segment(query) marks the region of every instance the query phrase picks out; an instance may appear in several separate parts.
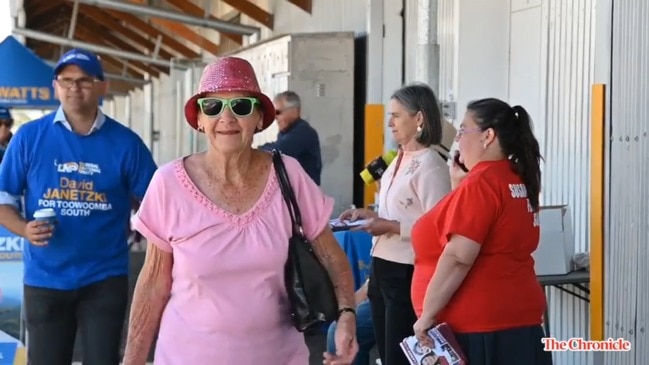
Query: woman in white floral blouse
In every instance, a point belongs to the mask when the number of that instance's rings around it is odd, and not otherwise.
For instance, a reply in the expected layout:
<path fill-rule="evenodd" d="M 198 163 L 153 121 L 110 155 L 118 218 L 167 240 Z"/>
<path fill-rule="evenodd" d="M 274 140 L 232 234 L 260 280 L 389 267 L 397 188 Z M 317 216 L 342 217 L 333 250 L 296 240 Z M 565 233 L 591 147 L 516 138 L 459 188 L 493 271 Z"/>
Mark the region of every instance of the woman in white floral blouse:
<path fill-rule="evenodd" d="M 392 162 L 383 175 L 380 182 L 378 213 L 365 209 L 355 209 L 344 212 L 339 219 L 367 219 L 368 223 L 360 228 L 373 235 L 372 262 L 368 292 L 371 305 L 378 350 L 383 364 L 388 365 L 407 365 L 408 361 L 399 347 L 399 343 L 406 337 L 412 335 L 412 327 L 417 319 L 410 299 L 410 289 L 414 265 L 414 255 L 410 239 L 411 227 L 418 218 L 430 209 L 451 190 L 449 171 L 447 164 L 448 150 L 455 135 L 443 136 L 443 123 L 436 96 L 427 85 L 418 84 L 405 87 L 394 92 L 389 104 L 389 126 L 394 139 L 400 147 L 397 158 Z M 442 146 L 443 138 L 447 142 Z"/>

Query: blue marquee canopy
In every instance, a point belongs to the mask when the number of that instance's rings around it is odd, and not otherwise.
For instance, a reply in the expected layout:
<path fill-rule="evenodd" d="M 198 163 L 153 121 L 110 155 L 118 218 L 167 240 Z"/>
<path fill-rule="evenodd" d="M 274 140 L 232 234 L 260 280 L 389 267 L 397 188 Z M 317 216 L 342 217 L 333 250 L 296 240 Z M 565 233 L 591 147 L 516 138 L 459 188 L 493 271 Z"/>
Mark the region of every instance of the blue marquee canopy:
<path fill-rule="evenodd" d="M 53 75 L 53 68 L 47 64 L 33 52 L 24 46 L 12 36 L 8 36 L 0 44 L 0 105 L 10 107 L 31 108 L 35 109 L 44 108 L 55 108 L 59 106 L 59 102 L 55 97 L 52 85 Z"/>

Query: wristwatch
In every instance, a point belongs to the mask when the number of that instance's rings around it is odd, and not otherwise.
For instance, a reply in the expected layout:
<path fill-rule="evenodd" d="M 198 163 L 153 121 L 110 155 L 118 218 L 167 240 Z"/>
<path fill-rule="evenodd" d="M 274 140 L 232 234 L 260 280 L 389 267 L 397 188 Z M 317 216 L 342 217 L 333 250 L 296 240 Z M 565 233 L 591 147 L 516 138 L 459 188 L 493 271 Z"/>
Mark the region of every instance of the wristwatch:
<path fill-rule="evenodd" d="M 355 317 L 356 315 L 356 310 L 353 308 L 348 307 L 344 307 L 340 309 L 339 309 L 338 313 L 338 317 L 339 319 L 341 315 L 346 312 L 352 313 Z"/>

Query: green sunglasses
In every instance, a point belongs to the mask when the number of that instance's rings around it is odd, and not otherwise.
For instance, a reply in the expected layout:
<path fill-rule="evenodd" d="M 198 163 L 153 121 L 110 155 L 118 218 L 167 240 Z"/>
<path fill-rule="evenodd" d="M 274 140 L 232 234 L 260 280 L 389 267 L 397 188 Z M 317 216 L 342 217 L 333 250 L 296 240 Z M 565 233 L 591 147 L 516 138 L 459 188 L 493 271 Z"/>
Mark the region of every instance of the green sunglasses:
<path fill-rule="evenodd" d="M 250 97 L 238 97 L 230 99 L 226 99 L 213 97 L 208 97 L 204 98 L 199 98 L 197 102 L 202 113 L 209 117 L 216 117 L 220 115 L 227 106 L 236 117 L 248 117 L 253 113 L 255 105 L 261 105 L 260 101 L 256 98 Z"/>

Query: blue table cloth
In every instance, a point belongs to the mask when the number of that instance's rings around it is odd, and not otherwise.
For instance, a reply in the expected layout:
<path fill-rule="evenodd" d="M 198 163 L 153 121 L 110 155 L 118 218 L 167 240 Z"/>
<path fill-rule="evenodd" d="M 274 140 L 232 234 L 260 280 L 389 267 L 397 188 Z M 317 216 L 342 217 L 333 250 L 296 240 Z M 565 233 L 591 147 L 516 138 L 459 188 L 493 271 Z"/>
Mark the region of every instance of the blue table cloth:
<path fill-rule="evenodd" d="M 346 254 L 351 266 L 354 278 L 354 284 L 355 290 L 358 290 L 369 276 L 369 273 L 371 261 L 370 253 L 372 245 L 372 236 L 364 231 L 340 231 L 338 232 L 334 232 L 334 235 Z"/>

